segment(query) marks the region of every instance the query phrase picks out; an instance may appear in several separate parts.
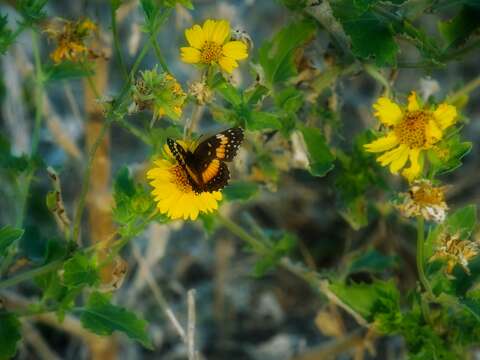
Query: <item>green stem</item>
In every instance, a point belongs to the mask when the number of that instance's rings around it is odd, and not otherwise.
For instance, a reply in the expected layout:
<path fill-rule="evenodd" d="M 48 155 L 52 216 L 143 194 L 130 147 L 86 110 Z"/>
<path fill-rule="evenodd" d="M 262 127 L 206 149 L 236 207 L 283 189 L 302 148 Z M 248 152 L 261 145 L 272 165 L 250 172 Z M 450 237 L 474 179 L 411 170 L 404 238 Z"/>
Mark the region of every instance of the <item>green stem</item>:
<path fill-rule="evenodd" d="M 63 260 L 57 260 L 49 263 L 45 265 L 19 274 L 10 278 L 0 281 L 0 290 L 13 286 L 22 282 L 44 274 L 48 273 L 57 269 L 61 267 L 63 263 Z"/>
<path fill-rule="evenodd" d="M 421 283 L 427 294 L 433 297 L 433 293 L 430 285 L 424 271 L 424 221 L 423 217 L 418 216 L 417 219 L 417 249 L 416 260 L 419 279 Z"/>
<path fill-rule="evenodd" d="M 113 0 L 111 2 L 111 25 L 113 37 L 113 41 L 116 54 L 119 62 L 120 68 L 122 75 L 123 76 L 125 81 L 129 80 L 128 74 L 122 54 L 121 49 L 118 33 L 117 25 L 116 12 L 117 9 L 113 6 Z"/>
<path fill-rule="evenodd" d="M 454 103 L 461 99 L 461 97 L 467 95 L 480 86 L 480 75 L 469 82 L 464 86 L 460 89 L 453 93 L 452 95 L 448 96 L 447 101 L 449 103 Z"/>
<path fill-rule="evenodd" d="M 268 254 L 269 250 L 267 246 L 262 242 L 258 240 L 249 234 L 238 225 L 233 222 L 219 213 L 217 217 L 220 223 L 224 226 L 230 231 L 244 241 L 249 245 L 250 245 L 255 252 L 261 254 Z"/>
<path fill-rule="evenodd" d="M 152 44 L 157 58 L 164 72 L 169 72 L 168 66 L 162 54 L 156 38 L 156 37 L 151 39 Z"/>
<path fill-rule="evenodd" d="M 365 64 L 364 67 L 366 72 L 373 78 L 384 86 L 385 90 L 385 94 L 383 94 L 387 97 L 390 97 L 391 93 L 391 87 L 389 82 L 385 77 L 376 67 L 369 64 Z"/>
<path fill-rule="evenodd" d="M 149 137 L 141 130 L 127 121 L 123 118 L 119 118 L 118 120 L 117 118 L 117 123 L 143 142 L 148 145 L 150 145 L 151 141 Z"/>

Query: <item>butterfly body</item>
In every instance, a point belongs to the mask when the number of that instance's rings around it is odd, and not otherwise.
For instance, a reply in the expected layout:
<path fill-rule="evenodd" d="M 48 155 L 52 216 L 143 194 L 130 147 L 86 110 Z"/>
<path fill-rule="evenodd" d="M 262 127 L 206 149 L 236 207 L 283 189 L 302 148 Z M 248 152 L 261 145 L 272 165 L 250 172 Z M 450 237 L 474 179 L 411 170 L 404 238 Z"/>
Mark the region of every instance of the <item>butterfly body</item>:
<path fill-rule="evenodd" d="M 243 140 L 243 129 L 238 128 L 231 128 L 200 141 L 194 150 L 186 149 L 178 142 L 172 139 L 167 139 L 167 144 L 178 163 L 184 170 L 188 180 L 193 189 L 196 193 L 217 191 L 223 188 L 227 184 L 230 177 L 229 171 L 225 162 L 232 161 L 236 154 L 239 147 Z"/>

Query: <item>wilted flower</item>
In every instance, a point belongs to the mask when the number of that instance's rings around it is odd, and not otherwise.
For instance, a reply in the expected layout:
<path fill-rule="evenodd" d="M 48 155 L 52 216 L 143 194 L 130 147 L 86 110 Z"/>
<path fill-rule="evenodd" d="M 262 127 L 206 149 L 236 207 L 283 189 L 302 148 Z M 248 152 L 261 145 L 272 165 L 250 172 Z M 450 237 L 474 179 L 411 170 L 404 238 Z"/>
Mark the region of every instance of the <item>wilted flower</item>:
<path fill-rule="evenodd" d="M 208 213 L 212 212 L 218 208 L 218 203 L 222 198 L 221 191 L 205 192 L 198 193 L 194 191 L 189 181 L 184 169 L 174 158 L 168 146 L 164 146 L 164 151 L 166 154 L 165 158 L 161 158 L 154 161 L 154 167 L 149 170 L 146 177 L 151 180 L 150 184 L 154 187 L 152 194 L 157 203 L 157 207 L 162 214 L 165 214 L 172 219 L 189 219 L 194 220 L 198 217 L 199 213 Z M 188 143 L 177 140 L 185 149 L 195 149 L 195 143 Z"/>
<path fill-rule="evenodd" d="M 157 119 L 165 115 L 173 119 L 178 119 L 182 113 L 182 109 L 186 96 L 177 80 L 171 75 L 165 72 L 158 72 L 156 66 L 154 69 L 141 72 L 141 77 L 138 79 L 133 87 L 133 99 L 138 110 L 151 109 Z"/>
<path fill-rule="evenodd" d="M 409 159 L 410 167 L 404 169 L 402 173 L 410 182 L 421 175 L 423 168 L 423 151 L 430 149 L 443 138 L 445 130 L 456 122 L 457 112 L 454 106 L 444 103 L 440 104 L 435 110 L 420 105 L 416 93 L 412 92 L 408 99 L 408 104 L 405 110 L 386 97 L 380 97 L 373 106 L 375 110 L 374 114 L 387 129 L 386 135 L 364 146 L 367 152 L 384 153 L 376 159 L 383 166 L 389 166 L 391 172 L 396 173 L 405 166 Z"/>
<path fill-rule="evenodd" d="M 65 21 L 61 30 L 56 29 L 52 26 L 45 30 L 57 43 L 57 48 L 49 55 L 55 63 L 59 63 L 65 60 L 76 62 L 83 59 L 88 55 L 94 57 L 98 56 L 93 50 L 89 49 L 85 42 L 87 38 L 93 34 L 97 30 L 97 26 L 91 21 L 87 19 L 83 19 L 74 22 L 70 21 Z"/>
<path fill-rule="evenodd" d="M 441 224 L 446 218 L 448 207 L 445 201 L 445 187 L 434 187 L 430 181 L 426 180 L 416 180 L 410 187 L 409 192 L 402 194 L 403 202 L 396 206 L 405 217 L 415 217 L 420 216 L 429 221 L 434 221 Z"/>
<path fill-rule="evenodd" d="M 209 19 L 204 22 L 203 26 L 195 25 L 191 28 L 185 30 L 185 36 L 190 46 L 181 48 L 181 60 L 187 63 L 211 65 L 216 63 L 229 74 L 238 66 L 237 60 L 241 60 L 248 57 L 247 45 L 242 41 L 238 40 L 230 41 L 231 35 L 231 31 L 229 22 L 224 20 L 217 21 Z"/>
<path fill-rule="evenodd" d="M 477 255 L 480 249 L 478 242 L 467 240 L 462 240 L 458 233 L 452 235 L 446 232 L 439 235 L 438 244 L 433 255 L 429 260 L 430 262 L 436 260 L 442 260 L 446 261 L 446 265 L 445 272 L 450 275 L 457 264 L 461 266 L 467 274 L 471 274 L 468 265 L 469 261 Z"/>
<path fill-rule="evenodd" d="M 196 100 L 198 104 L 203 105 L 208 103 L 212 101 L 213 97 L 213 93 L 212 91 L 205 82 L 193 82 L 189 87 L 189 92 Z"/>

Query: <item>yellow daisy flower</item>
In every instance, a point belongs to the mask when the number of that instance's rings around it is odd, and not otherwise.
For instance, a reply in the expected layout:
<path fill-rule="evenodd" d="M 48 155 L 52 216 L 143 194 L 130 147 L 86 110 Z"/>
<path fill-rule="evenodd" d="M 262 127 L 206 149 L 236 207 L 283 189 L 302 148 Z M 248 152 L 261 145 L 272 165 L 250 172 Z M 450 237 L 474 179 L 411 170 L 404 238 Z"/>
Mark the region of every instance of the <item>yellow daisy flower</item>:
<path fill-rule="evenodd" d="M 444 103 L 440 104 L 436 109 L 427 108 L 420 105 L 416 93 L 412 92 L 408 98 L 408 103 L 406 109 L 401 107 L 386 97 L 380 97 L 373 106 L 376 116 L 381 123 L 387 127 L 386 135 L 364 146 L 366 151 L 374 153 L 384 153 L 376 159 L 383 166 L 389 166 L 391 172 L 396 173 L 405 166 L 409 159 L 410 167 L 404 169 L 402 173 L 410 182 L 419 177 L 423 169 L 423 151 L 430 149 L 443 138 L 445 130 L 457 121 L 457 112 L 454 106 Z"/>
<path fill-rule="evenodd" d="M 238 66 L 237 60 L 241 60 L 248 57 L 247 46 L 244 42 L 235 40 L 236 41 L 230 41 L 231 31 L 229 21 L 223 20 L 217 21 L 209 19 L 204 22 L 203 26 L 195 25 L 191 28 L 185 30 L 185 36 L 190 46 L 181 48 L 181 58 L 185 63 L 198 64 L 207 64 L 205 65 L 217 64 L 229 74 Z"/>
<path fill-rule="evenodd" d="M 164 149 L 167 156 L 154 161 L 154 166 L 147 173 L 147 177 L 153 187 L 152 195 L 157 203 L 157 207 L 161 214 L 165 214 L 172 219 L 196 220 L 200 213 L 210 213 L 218 208 L 218 202 L 222 199 L 222 195 L 220 191 L 196 193 L 193 189 L 182 166 L 177 163 L 166 145 Z M 196 144 L 192 143 L 189 144 L 179 141 L 185 148 L 193 149 Z"/>

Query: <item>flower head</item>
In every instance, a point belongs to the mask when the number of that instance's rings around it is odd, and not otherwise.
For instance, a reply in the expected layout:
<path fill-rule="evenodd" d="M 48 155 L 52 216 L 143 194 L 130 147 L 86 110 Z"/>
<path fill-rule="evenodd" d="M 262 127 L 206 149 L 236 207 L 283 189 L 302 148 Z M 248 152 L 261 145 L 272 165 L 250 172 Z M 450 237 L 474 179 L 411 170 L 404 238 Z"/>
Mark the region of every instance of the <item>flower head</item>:
<path fill-rule="evenodd" d="M 205 82 L 193 82 L 189 87 L 189 91 L 190 95 L 194 97 L 199 105 L 204 105 L 211 102 L 213 98 L 213 94 L 214 95 L 212 91 Z"/>
<path fill-rule="evenodd" d="M 445 232 L 445 233 L 440 234 L 437 246 L 433 255 L 428 261 L 441 260 L 447 261 L 445 271 L 449 276 L 457 264 L 461 266 L 467 274 L 471 274 L 468 265 L 469 261 L 479 253 L 480 249 L 479 244 L 476 242 L 468 240 L 462 240 L 459 234 L 450 234 Z"/>
<path fill-rule="evenodd" d="M 430 181 L 426 180 L 416 180 L 410 187 L 409 192 L 403 194 L 403 202 L 396 206 L 405 217 L 412 217 L 421 216 L 426 220 L 441 223 L 445 220 L 448 208 L 447 204 L 445 202 L 445 187 L 434 187 Z"/>
<path fill-rule="evenodd" d="M 185 36 L 190 46 L 181 48 L 181 60 L 187 63 L 211 65 L 216 63 L 229 74 L 238 66 L 237 60 L 245 59 L 248 55 L 247 46 L 244 42 L 238 40 L 230 41 L 231 33 L 230 25 L 228 21 L 222 20 L 218 21 L 209 19 L 204 22 L 203 26 L 195 25 L 191 28 L 185 30 Z"/>
<path fill-rule="evenodd" d="M 93 34 L 97 30 L 97 26 L 91 21 L 87 19 L 83 19 L 74 22 L 70 21 L 64 21 L 61 31 L 52 27 L 46 29 L 46 31 L 57 43 L 57 48 L 49 55 L 55 63 L 59 63 L 65 60 L 76 62 L 81 60 L 88 56 L 97 57 L 98 55 L 92 50 L 88 48 L 85 42 L 87 38 Z"/>
<path fill-rule="evenodd" d="M 172 219 L 189 219 L 194 220 L 198 217 L 199 213 L 208 213 L 212 212 L 218 208 L 218 201 L 222 200 L 222 195 L 220 191 L 198 193 L 194 191 L 190 183 L 183 167 L 177 163 L 167 146 L 163 147 L 167 157 L 154 160 L 154 166 L 147 173 L 147 177 L 153 187 L 152 195 L 157 203 L 157 207 L 162 214 L 165 214 Z M 188 144 L 183 142 L 182 145 L 186 148 L 193 148 L 195 144 Z"/>
<path fill-rule="evenodd" d="M 383 166 L 389 166 L 391 172 L 396 173 L 406 165 L 408 159 L 411 165 L 401 173 L 411 182 L 420 176 L 423 168 L 423 151 L 430 149 L 443 138 L 445 130 L 456 122 L 457 112 L 454 106 L 444 103 L 433 109 L 421 106 L 415 92 L 412 92 L 408 99 L 408 104 L 405 110 L 386 97 L 380 97 L 373 106 L 375 110 L 374 114 L 387 129 L 386 135 L 364 146 L 366 151 L 374 153 L 384 153 L 376 159 Z"/>
<path fill-rule="evenodd" d="M 142 110 L 148 108 L 152 110 L 156 119 L 165 115 L 173 119 L 178 119 L 182 113 L 182 109 L 186 96 L 177 80 L 170 74 L 163 72 L 159 73 L 156 67 L 154 69 L 141 72 L 141 76 L 136 82 L 133 88 L 133 98 L 137 109 Z"/>

